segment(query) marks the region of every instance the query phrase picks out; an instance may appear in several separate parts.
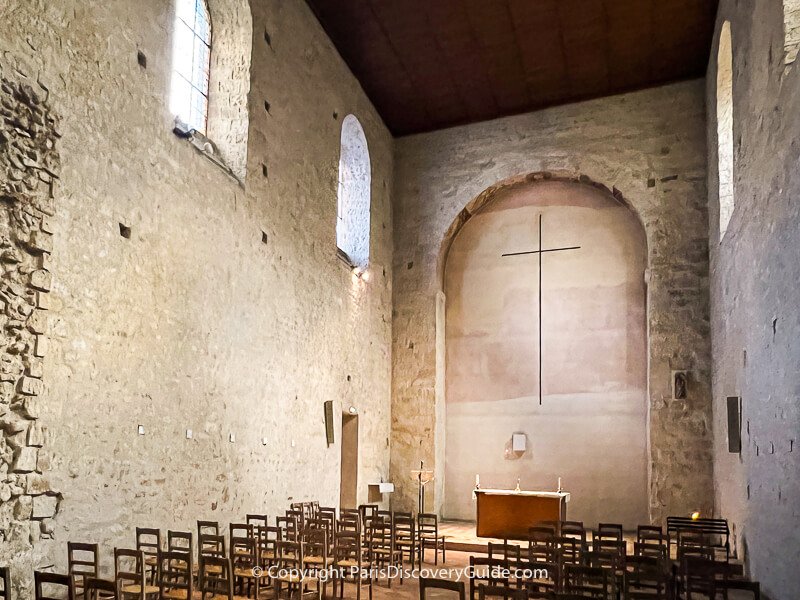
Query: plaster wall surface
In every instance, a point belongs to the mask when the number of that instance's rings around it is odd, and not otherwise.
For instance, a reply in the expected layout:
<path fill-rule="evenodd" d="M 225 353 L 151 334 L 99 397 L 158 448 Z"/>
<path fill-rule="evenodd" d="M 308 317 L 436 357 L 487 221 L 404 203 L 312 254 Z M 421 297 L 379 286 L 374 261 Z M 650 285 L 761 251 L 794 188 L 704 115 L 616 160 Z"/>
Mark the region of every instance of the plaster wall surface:
<path fill-rule="evenodd" d="M 252 23 L 252 80 L 240 82 L 250 90 L 247 175 L 242 186 L 172 133 L 168 105 L 172 20 L 172 3 L 155 0 L 132 2 L 9 0 L 0 4 L 0 58 L 5 68 L 44 85 L 52 112 L 60 117 L 62 178 L 55 188 L 48 353 L 44 360 L 41 421 L 47 430 L 39 458 L 46 481 L 40 487 L 56 498 L 26 535 L 24 557 L 15 563 L 14 582 L 26 591 L 32 565 L 65 568 L 67 540 L 100 542 L 103 573 L 108 572 L 112 547 L 133 545 L 135 526 L 195 531 L 197 519 L 219 520 L 225 526 L 252 511 L 276 515 L 294 501 L 313 499 L 334 506 L 339 498 L 339 418 L 334 446 L 326 447 L 322 402 L 334 399 L 337 408 L 357 406 L 360 426 L 359 501 L 367 500 L 366 482 L 388 477 L 390 417 L 391 217 L 392 138 L 304 2 L 261 0 L 239 24 Z M 359 118 L 368 139 L 372 169 L 371 267 L 369 280 L 356 278 L 336 254 L 337 175 L 342 119 L 351 112 Z M 147 56 L 146 70 L 137 63 L 138 50 Z M 130 228 L 130 238 L 120 236 L 120 223 Z M 0 553 L 19 552 L 3 542 Z"/>
<path fill-rule="evenodd" d="M 533 182 L 502 191 L 460 229 L 449 250 L 445 267 L 446 323 L 446 448 L 444 516 L 463 520 L 474 518 L 475 505 L 471 497 L 476 473 L 483 473 L 483 487 L 513 489 L 518 478 L 523 489 L 556 489 L 559 477 L 572 496 L 567 518 L 588 523 L 617 522 L 632 530 L 648 519 L 646 434 L 647 424 L 645 282 L 646 249 L 643 229 L 636 216 L 610 194 L 579 183 Z M 539 217 L 542 221 L 542 249 L 573 248 L 543 253 L 541 263 L 541 353 L 539 349 L 539 289 L 540 263 L 538 255 L 502 256 L 539 248 Z M 526 451 L 515 451 L 510 441 L 515 432 L 526 436 Z M 542 362 L 542 404 L 538 398 L 539 356 Z"/>
<path fill-rule="evenodd" d="M 800 131 L 800 71 L 794 59 L 797 47 L 791 48 L 793 30 L 784 38 L 784 10 L 792 11 L 793 2 L 737 2 L 721 1 L 707 81 L 710 251 L 716 512 L 732 522 L 737 550 L 753 578 L 760 580 L 765 595 L 776 600 L 791 600 L 800 597 L 800 572 L 797 568 L 800 515 L 800 452 L 797 445 L 800 428 L 800 224 L 800 173 L 797 168 L 800 152 L 797 142 Z M 717 48 L 724 21 L 730 21 L 733 58 L 733 211 L 725 234 L 720 241 L 716 95 Z M 741 453 L 728 453 L 727 396 L 741 396 Z"/>
<path fill-rule="evenodd" d="M 396 144 L 394 203 L 394 297 L 392 409 L 392 476 L 399 488 L 394 506 L 408 508 L 416 506 L 416 490 L 409 472 L 422 461 L 435 470 L 439 482 L 430 509 L 441 510 L 444 469 L 441 451 L 447 444 L 440 421 L 445 392 L 437 384 L 437 296 L 442 290 L 442 257 L 454 234 L 495 188 L 536 173 L 548 172 L 576 179 L 583 176 L 617 190 L 642 221 L 647 239 L 648 315 L 648 513 L 658 523 L 669 514 L 686 514 L 693 510 L 712 510 L 712 481 L 706 167 L 704 81 L 691 82 L 545 110 L 539 112 L 399 139 Z M 672 400 L 672 371 L 689 370 L 688 393 L 686 400 Z"/>

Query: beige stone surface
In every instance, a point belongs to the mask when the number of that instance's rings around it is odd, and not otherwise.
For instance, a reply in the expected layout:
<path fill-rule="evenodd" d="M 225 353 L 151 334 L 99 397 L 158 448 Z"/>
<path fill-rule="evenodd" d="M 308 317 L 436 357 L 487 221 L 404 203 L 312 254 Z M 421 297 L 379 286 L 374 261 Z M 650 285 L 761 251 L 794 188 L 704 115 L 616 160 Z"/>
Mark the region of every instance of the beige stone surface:
<path fill-rule="evenodd" d="M 247 512 L 277 514 L 293 500 L 317 499 L 325 505 L 338 502 L 339 446 L 326 447 L 322 402 L 333 399 L 337 410 L 355 404 L 360 416 L 359 500 L 367 500 L 367 482 L 388 477 L 390 421 L 391 217 L 392 138 L 306 5 L 301 0 L 253 2 L 253 14 L 233 20 L 230 26 L 252 24 L 252 56 L 250 89 L 247 175 L 243 187 L 173 134 L 166 96 L 170 77 L 172 11 L 170 1 L 130 2 L 11 0 L 0 5 L 0 52 L 3 68 L 16 69 L 46 87 L 50 108 L 63 119 L 58 144 L 63 166 L 61 180 L 54 189 L 54 216 L 42 227 L 53 231 L 52 258 L 46 270 L 31 269 L 30 286 L 50 292 L 49 348 L 44 359 L 44 389 L 27 379 L 21 392 L 39 394 L 20 401 L 20 414 L 41 418 L 49 433 L 44 448 L 30 447 L 18 456 L 20 470 L 45 469 L 49 482 L 63 496 L 34 496 L 33 518 L 53 518 L 36 542 L 34 555 L 20 554 L 12 575 L 25 588 L 32 564 L 65 567 L 67 540 L 100 542 L 103 570 L 109 569 L 112 546 L 132 546 L 135 526 L 193 530 L 197 519 L 237 521 Z M 359 118 L 368 139 L 372 169 L 371 263 L 369 280 L 356 278 L 336 256 L 335 222 L 341 122 L 350 112 Z M 45 341 L 36 339 L 35 355 L 45 355 Z M 139 50 L 147 56 L 146 70 L 136 62 Z M 120 223 L 131 229 L 130 239 L 120 236 Z M 25 484 L 14 477 L 12 496 Z M 13 500 L 0 506 L 3 515 L 12 510 Z M 15 551 L 5 540 L 0 555 Z M 45 249 L 42 234 L 31 245 Z"/>
<path fill-rule="evenodd" d="M 797 53 L 797 30 L 783 30 L 782 3 L 787 17 L 796 20 L 796 1 L 741 3 L 724 0 L 720 6 L 707 80 L 709 196 L 713 364 L 715 479 L 716 512 L 732 521 L 738 554 L 745 559 L 750 574 L 762 582 L 762 591 L 775 600 L 791 600 L 800 597 L 800 572 L 797 568 L 800 515 L 800 452 L 797 447 L 800 428 L 800 285 L 800 172 L 798 168 L 800 69 L 797 63 L 785 66 Z M 719 193 L 715 75 L 719 35 L 724 21 L 730 20 L 733 57 L 733 213 L 722 241 L 719 235 Z M 742 396 L 742 452 L 729 453 L 726 396 Z"/>
<path fill-rule="evenodd" d="M 394 199 L 395 237 L 392 476 L 401 486 L 395 504 L 406 507 L 414 506 L 417 495 L 407 472 L 422 460 L 437 472 L 438 482 L 433 507 L 441 507 L 443 474 L 442 385 L 437 380 L 443 362 L 437 359 L 437 329 L 442 327 L 441 310 L 437 321 L 437 295 L 441 294 L 443 258 L 452 236 L 496 188 L 535 173 L 557 173 L 569 178 L 585 177 L 617 190 L 643 222 L 647 238 L 649 367 L 648 380 L 648 466 L 650 518 L 659 523 L 667 514 L 686 514 L 695 509 L 710 513 L 713 504 L 710 411 L 710 359 L 708 299 L 705 127 L 702 80 L 399 139 L 396 146 Z M 672 370 L 689 370 L 688 400 L 672 401 Z"/>

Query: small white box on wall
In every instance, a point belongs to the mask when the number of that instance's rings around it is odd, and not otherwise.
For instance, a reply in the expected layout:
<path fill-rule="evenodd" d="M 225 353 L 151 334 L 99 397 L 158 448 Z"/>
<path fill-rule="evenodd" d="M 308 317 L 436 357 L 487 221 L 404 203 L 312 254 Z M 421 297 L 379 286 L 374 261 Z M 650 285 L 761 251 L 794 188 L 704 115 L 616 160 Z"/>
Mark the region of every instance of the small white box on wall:
<path fill-rule="evenodd" d="M 521 433 L 516 433 L 512 435 L 512 452 L 526 452 L 526 435 Z"/>

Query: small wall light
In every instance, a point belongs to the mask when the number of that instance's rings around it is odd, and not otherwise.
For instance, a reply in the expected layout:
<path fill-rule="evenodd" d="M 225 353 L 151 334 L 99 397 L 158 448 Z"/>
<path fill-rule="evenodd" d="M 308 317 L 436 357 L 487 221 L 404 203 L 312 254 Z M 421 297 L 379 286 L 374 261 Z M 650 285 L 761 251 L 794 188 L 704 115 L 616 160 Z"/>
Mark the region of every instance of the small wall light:
<path fill-rule="evenodd" d="M 697 520 L 701 517 L 701 513 L 698 511 L 694 511 L 691 515 L 691 519 L 693 520 Z"/>
<path fill-rule="evenodd" d="M 358 412 L 356 407 L 354 406 L 350 406 L 348 410 L 349 414 L 354 415 L 356 415 Z"/>

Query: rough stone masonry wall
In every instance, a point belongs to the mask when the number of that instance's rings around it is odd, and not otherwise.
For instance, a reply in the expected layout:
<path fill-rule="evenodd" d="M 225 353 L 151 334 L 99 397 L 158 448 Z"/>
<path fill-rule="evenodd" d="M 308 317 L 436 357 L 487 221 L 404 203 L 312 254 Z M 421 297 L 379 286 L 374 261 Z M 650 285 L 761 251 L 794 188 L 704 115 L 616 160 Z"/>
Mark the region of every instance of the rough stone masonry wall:
<path fill-rule="evenodd" d="M 59 500 L 46 480 L 47 458 L 39 452 L 45 441 L 45 429 L 40 421 L 44 371 L 43 360 L 47 350 L 48 294 L 51 287 L 51 262 L 54 204 L 53 192 L 59 169 L 56 122 L 48 106 L 48 91 L 27 74 L 16 70 L 4 60 L 0 64 L 0 265 L 2 272 L 0 291 L 0 435 L 0 562 L 15 569 L 30 569 L 29 552 L 33 542 L 52 535 L 53 520 Z"/>
<path fill-rule="evenodd" d="M 337 411 L 357 406 L 360 426 L 359 501 L 367 498 L 366 483 L 388 477 L 390 423 L 392 138 L 303 0 L 261 0 L 252 4 L 253 41 L 250 90 L 247 176 L 243 187 L 173 133 L 167 98 L 170 76 L 172 3 L 161 0 L 6 0 L 0 4 L 0 46 L 3 69 L 16 67 L 47 87 L 50 110 L 61 118 L 58 146 L 62 167 L 54 195 L 50 346 L 41 383 L 41 420 L 48 437 L 38 459 L 51 491 L 60 495 L 51 538 L 36 541 L 29 562 L 65 569 L 67 540 L 101 543 L 101 569 L 108 574 L 113 546 L 132 546 L 135 526 L 195 531 L 197 519 L 215 519 L 225 526 L 248 512 L 279 513 L 294 499 L 338 503 L 340 445 L 326 446 L 322 402 L 333 399 Z M 336 255 L 336 201 L 341 122 L 349 112 L 358 116 L 366 133 L 372 164 L 371 277 L 358 280 Z M 11 575 L 27 594 L 30 570 L 19 565 Z M 16 506 L 16 499 L 0 503 L 3 516 Z M 22 263 L 29 270 L 42 256 L 30 256 Z M 137 51 L 147 56 L 146 69 L 137 63 Z M 3 556 L 16 551 L 3 542 Z"/>
<path fill-rule="evenodd" d="M 800 514 L 800 370 L 800 169 L 800 146 L 797 142 L 800 132 L 800 64 L 785 65 L 784 17 L 781 2 L 735 2 L 727 0 L 721 2 L 707 80 L 709 195 L 715 468 L 716 512 L 732 521 L 738 550 L 752 576 L 761 581 L 763 591 L 774 600 L 793 600 L 800 597 L 800 571 L 797 567 Z M 733 52 L 734 210 L 725 235 L 719 241 L 719 201 L 715 82 L 719 33 L 725 20 L 730 20 Z M 726 396 L 742 396 L 742 452 L 729 453 Z M 788 11 L 793 3 L 782 3 Z"/>
<path fill-rule="evenodd" d="M 395 234 L 392 478 L 402 484 L 395 505 L 407 508 L 416 505 L 416 493 L 408 472 L 422 461 L 437 471 L 436 499 L 428 508 L 441 506 L 443 462 L 440 422 L 441 391 L 437 392 L 437 294 L 441 291 L 440 250 L 453 222 L 469 217 L 465 207 L 487 188 L 509 178 L 541 172 L 563 173 L 571 177 L 584 176 L 619 191 L 644 223 L 648 242 L 649 408 L 650 518 L 659 523 L 669 514 L 685 514 L 698 509 L 708 514 L 712 507 L 712 478 L 706 188 L 705 125 L 702 80 L 662 88 L 550 109 L 534 113 L 400 139 L 396 148 L 394 224 Z M 671 371 L 689 370 L 688 400 L 672 400 Z"/>

